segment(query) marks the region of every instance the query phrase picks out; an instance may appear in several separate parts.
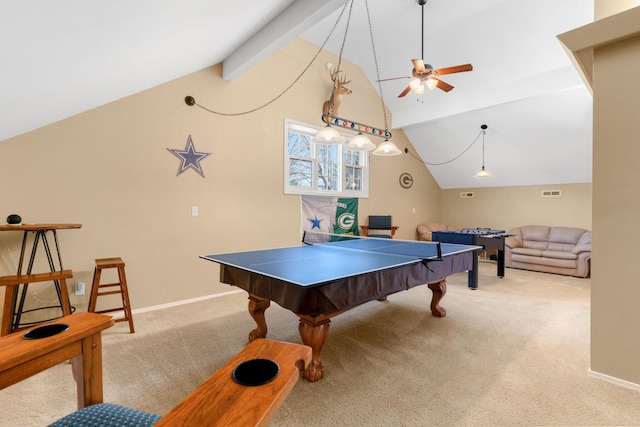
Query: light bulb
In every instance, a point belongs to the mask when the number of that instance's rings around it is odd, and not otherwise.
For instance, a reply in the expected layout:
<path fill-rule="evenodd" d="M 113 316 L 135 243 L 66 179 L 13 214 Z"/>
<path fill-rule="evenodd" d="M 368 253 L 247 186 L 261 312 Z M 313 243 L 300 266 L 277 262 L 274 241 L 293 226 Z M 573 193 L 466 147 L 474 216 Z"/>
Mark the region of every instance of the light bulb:
<path fill-rule="evenodd" d="M 333 128 L 329 125 L 321 130 L 312 139 L 315 143 L 326 144 L 340 144 L 344 142 L 345 138 L 341 136 L 337 130 Z"/>
<path fill-rule="evenodd" d="M 373 155 L 387 156 L 400 155 L 401 153 L 400 149 L 392 142 L 385 138 L 384 142 L 379 145 L 377 149 L 373 151 Z"/>
<path fill-rule="evenodd" d="M 376 148 L 375 144 L 366 136 L 360 132 L 356 136 L 351 139 L 347 145 L 347 148 L 353 150 L 364 150 L 368 151 L 372 150 Z"/>

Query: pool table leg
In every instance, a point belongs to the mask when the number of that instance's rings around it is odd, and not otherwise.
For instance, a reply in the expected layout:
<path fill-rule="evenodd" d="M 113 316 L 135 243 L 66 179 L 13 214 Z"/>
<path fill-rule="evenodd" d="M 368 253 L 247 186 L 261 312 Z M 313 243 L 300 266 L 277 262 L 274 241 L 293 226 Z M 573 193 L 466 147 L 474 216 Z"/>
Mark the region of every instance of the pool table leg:
<path fill-rule="evenodd" d="M 331 319 L 325 316 L 310 317 L 312 316 L 299 315 L 299 331 L 303 344 L 312 348 L 312 360 L 308 367 L 303 371 L 303 377 L 310 382 L 314 382 L 320 380 L 323 375 L 323 366 L 320 357 L 321 350 L 329 334 Z"/>
<path fill-rule="evenodd" d="M 444 278 L 439 281 L 431 283 L 428 283 L 428 286 L 431 290 L 433 294 L 430 306 L 433 315 L 439 317 L 446 317 L 446 310 L 438 304 L 446 293 L 447 286 L 446 285 L 446 281 Z"/>
<path fill-rule="evenodd" d="M 265 316 L 264 314 L 266 310 L 270 305 L 270 300 L 258 297 L 252 294 L 249 294 L 249 302 L 248 307 L 250 315 L 254 320 L 257 326 L 258 327 L 249 333 L 249 340 L 252 341 L 258 338 L 266 338 L 267 332 L 267 326 Z"/>

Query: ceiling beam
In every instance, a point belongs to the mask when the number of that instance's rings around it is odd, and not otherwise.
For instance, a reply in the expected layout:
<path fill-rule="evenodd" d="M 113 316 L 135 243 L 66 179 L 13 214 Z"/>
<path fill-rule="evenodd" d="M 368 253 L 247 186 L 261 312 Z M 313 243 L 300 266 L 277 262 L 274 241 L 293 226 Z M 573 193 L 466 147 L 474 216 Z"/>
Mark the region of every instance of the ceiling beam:
<path fill-rule="evenodd" d="M 614 43 L 621 40 L 638 36 L 640 32 L 638 25 L 640 21 L 640 6 L 607 17 L 559 35 L 557 37 L 566 49 L 571 59 L 583 78 L 590 91 L 592 90 L 593 72 L 593 61 L 594 49 Z"/>
<path fill-rule="evenodd" d="M 230 81 L 236 78 L 289 42 L 348 2 L 350 0 L 330 0 L 326 1 L 310 0 L 295 0 L 291 5 L 262 28 L 223 61 L 223 79 Z"/>

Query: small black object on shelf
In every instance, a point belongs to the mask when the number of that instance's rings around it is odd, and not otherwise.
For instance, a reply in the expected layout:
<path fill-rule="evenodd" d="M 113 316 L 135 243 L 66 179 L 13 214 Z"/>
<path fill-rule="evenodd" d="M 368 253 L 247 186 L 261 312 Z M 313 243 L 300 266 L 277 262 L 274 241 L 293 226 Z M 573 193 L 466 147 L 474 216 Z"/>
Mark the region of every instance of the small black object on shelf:
<path fill-rule="evenodd" d="M 18 215 L 16 214 L 12 214 L 7 217 L 7 223 L 12 225 L 19 224 L 22 222 L 22 218 Z"/>

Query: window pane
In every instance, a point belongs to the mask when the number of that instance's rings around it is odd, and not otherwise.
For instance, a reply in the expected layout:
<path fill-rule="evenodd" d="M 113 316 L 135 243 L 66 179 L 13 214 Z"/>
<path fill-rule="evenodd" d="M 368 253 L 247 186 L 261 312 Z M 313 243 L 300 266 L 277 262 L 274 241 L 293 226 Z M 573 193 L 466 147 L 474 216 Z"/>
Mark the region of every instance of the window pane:
<path fill-rule="evenodd" d="M 362 152 L 360 151 L 346 150 L 345 153 L 345 164 L 347 165 L 362 166 L 361 161 L 362 163 Z"/>
<path fill-rule="evenodd" d="M 318 188 L 325 190 L 339 190 L 338 184 L 339 164 L 338 160 L 339 158 L 339 146 L 335 145 L 330 145 L 318 144 Z"/>
<path fill-rule="evenodd" d="M 337 190 L 338 188 L 338 183 L 337 178 L 329 176 L 324 175 L 326 176 L 319 175 L 318 178 L 318 183 L 317 185 L 319 189 L 326 190 Z"/>
<path fill-rule="evenodd" d="M 304 187 L 312 187 L 312 162 L 303 160 L 291 159 L 290 163 L 289 174 L 289 184 L 293 186 Z"/>
<path fill-rule="evenodd" d="M 295 157 L 299 157 L 310 158 L 311 148 L 310 149 L 311 141 L 310 136 L 297 133 L 293 132 L 288 132 L 288 152 L 290 156 Z"/>
<path fill-rule="evenodd" d="M 360 191 L 362 188 L 362 169 L 348 166 L 345 169 L 345 190 L 352 191 Z"/>

